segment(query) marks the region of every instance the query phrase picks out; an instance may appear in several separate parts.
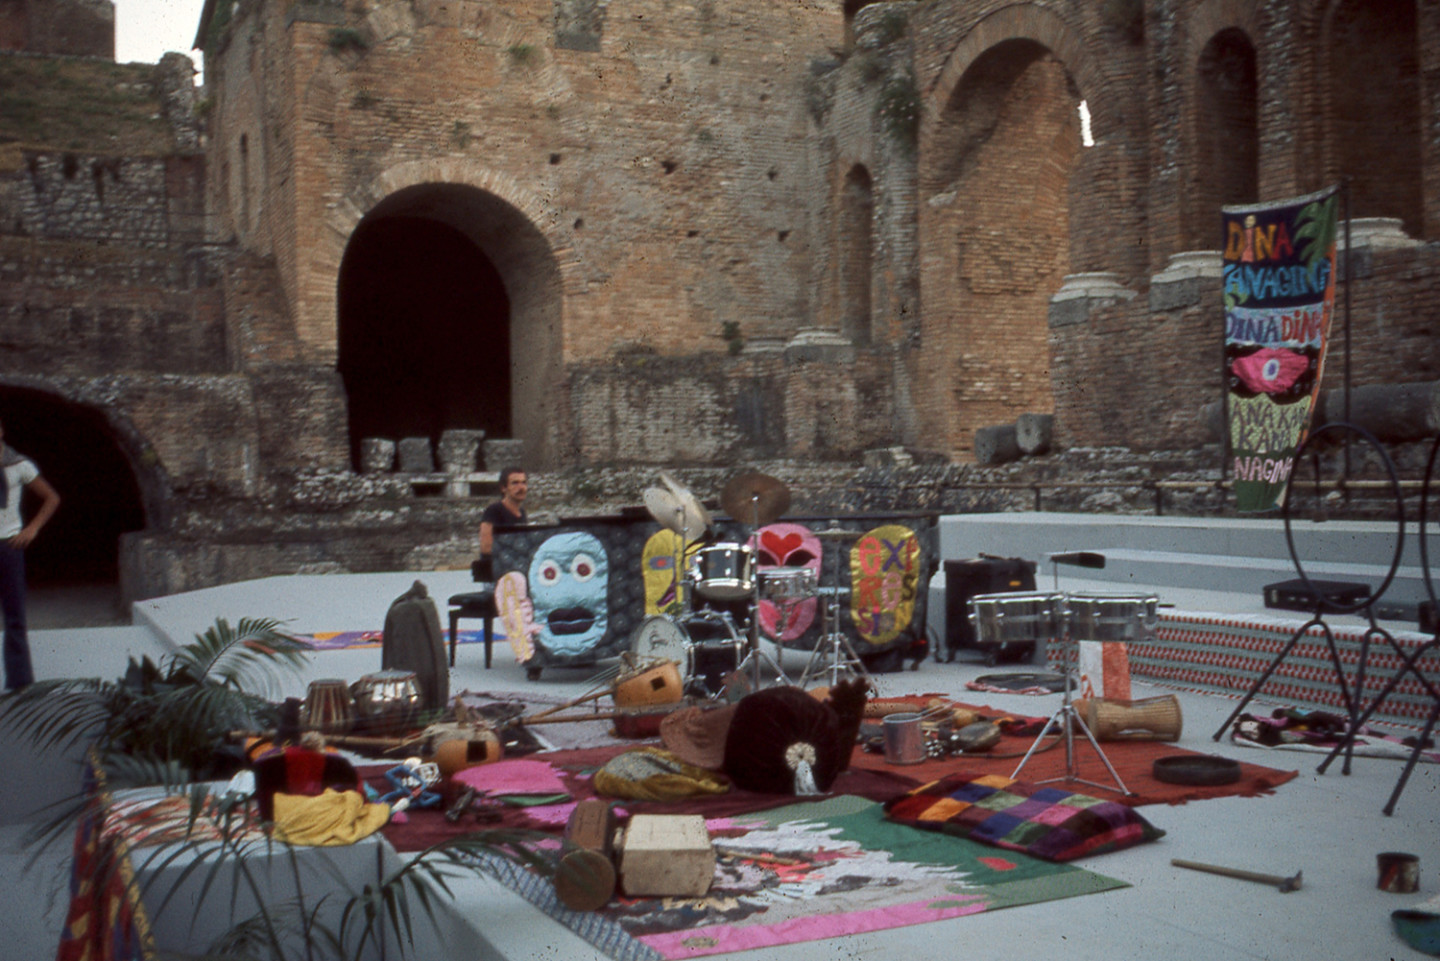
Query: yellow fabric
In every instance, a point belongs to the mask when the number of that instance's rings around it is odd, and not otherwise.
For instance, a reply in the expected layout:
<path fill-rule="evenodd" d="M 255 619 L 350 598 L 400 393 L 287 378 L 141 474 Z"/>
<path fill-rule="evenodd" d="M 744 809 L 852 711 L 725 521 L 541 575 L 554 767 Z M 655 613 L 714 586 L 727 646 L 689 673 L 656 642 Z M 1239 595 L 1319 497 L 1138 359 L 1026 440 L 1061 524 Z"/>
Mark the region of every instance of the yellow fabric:
<path fill-rule="evenodd" d="M 729 785 L 720 775 L 686 763 L 673 753 L 658 748 L 642 747 L 619 755 L 612 759 L 594 775 L 593 786 L 600 795 L 636 800 L 668 801 L 702 794 L 720 794 L 729 791 Z"/>
<path fill-rule="evenodd" d="M 369 804 L 357 791 L 338 791 L 327 789 L 319 796 L 310 796 L 276 793 L 273 798 L 274 812 L 274 838 L 287 843 L 310 846 L 338 846 L 352 844 L 374 833 L 388 822 L 391 811 L 389 805 L 383 803 Z"/>

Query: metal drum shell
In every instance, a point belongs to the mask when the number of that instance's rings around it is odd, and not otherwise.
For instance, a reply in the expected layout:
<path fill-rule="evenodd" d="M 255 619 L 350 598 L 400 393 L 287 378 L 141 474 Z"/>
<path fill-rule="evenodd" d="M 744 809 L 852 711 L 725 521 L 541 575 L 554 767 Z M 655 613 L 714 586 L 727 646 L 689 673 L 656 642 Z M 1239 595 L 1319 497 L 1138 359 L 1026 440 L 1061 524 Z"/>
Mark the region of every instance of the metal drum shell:
<path fill-rule="evenodd" d="M 1116 643 L 1153 642 L 1158 624 L 1158 597 L 1154 595 L 1128 594 L 1075 593 L 1065 595 L 1065 606 L 1070 635 L 1073 640 Z"/>
<path fill-rule="evenodd" d="M 969 616 L 975 631 L 977 645 L 986 645 L 1043 640 L 1058 637 L 1062 596 L 1052 592 L 1007 592 L 977 595 L 970 599 L 971 611 Z"/>
<path fill-rule="evenodd" d="M 719 543 L 701 549 L 696 552 L 691 562 L 691 576 L 695 583 L 695 590 L 704 597 L 720 600 L 733 600 L 750 596 L 754 589 L 753 555 L 749 546 L 737 543 Z"/>
<path fill-rule="evenodd" d="M 776 567 L 759 570 L 758 575 L 761 598 L 777 603 L 795 602 L 815 597 L 817 592 L 817 572 L 813 568 L 803 567 Z"/>

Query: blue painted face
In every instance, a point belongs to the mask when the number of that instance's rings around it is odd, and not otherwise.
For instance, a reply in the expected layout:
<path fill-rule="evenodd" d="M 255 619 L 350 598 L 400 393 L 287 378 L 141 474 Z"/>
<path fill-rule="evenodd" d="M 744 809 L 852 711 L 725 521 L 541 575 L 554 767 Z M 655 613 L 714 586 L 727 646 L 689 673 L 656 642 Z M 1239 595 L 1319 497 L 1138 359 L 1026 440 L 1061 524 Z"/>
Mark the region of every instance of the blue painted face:
<path fill-rule="evenodd" d="M 537 640 L 550 653 L 569 656 L 584 654 L 598 645 L 608 630 L 608 561 L 602 543 L 590 533 L 570 532 L 549 537 L 535 552 L 529 568 L 529 586 L 535 621 L 540 630 Z"/>

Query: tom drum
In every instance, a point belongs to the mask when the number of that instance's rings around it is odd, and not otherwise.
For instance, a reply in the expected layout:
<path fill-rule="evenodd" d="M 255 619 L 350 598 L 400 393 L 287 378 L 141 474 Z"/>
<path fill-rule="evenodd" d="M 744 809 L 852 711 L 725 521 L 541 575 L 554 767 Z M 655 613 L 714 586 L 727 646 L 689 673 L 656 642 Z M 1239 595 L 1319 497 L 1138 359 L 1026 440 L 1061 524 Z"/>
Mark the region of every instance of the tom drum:
<path fill-rule="evenodd" d="M 697 592 L 706 597 L 719 600 L 732 600 L 746 597 L 754 590 L 751 549 L 744 545 L 733 543 L 722 543 L 706 547 L 697 552 L 692 562 L 692 574 Z"/>
<path fill-rule="evenodd" d="M 1150 595 L 1102 594 L 1071 594 L 1066 597 L 1071 638 L 1077 641 L 1120 642 L 1148 642 L 1154 640 L 1158 619 L 1158 597 Z"/>
<path fill-rule="evenodd" d="M 1009 592 L 977 595 L 970 600 L 971 611 L 970 616 L 978 644 L 990 645 L 1047 640 L 1058 635 L 1059 595 L 1043 592 Z"/>

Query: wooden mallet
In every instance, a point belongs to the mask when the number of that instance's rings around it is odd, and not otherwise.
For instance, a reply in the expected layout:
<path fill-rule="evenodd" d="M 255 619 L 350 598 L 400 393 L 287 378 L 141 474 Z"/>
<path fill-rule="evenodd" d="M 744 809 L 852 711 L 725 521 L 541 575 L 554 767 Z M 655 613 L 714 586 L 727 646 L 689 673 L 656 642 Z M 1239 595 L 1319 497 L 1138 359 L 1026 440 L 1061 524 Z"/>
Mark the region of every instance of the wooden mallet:
<path fill-rule="evenodd" d="M 1281 893 L 1288 893 L 1299 890 L 1302 885 L 1302 872 L 1298 871 L 1294 876 L 1284 877 L 1180 859 L 1171 859 L 1171 864 L 1179 867 L 1276 886 Z"/>

